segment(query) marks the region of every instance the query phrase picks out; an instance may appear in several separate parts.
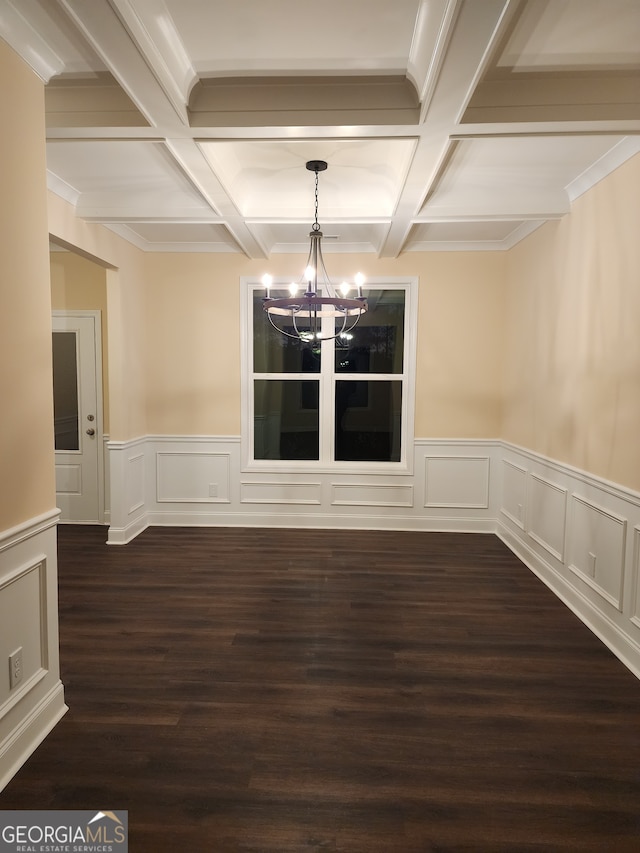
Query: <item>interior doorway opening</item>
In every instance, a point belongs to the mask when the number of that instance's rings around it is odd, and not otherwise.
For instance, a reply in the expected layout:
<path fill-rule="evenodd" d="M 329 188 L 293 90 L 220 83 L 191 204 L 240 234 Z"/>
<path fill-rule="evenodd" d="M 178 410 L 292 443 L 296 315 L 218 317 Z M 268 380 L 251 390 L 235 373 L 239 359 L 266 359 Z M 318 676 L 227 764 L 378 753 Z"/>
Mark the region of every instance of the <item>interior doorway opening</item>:
<path fill-rule="evenodd" d="M 57 505 L 61 511 L 60 521 L 72 523 L 106 523 L 108 516 L 108 490 L 106 486 L 105 442 L 108 437 L 108 361 L 106 349 L 107 307 L 106 268 L 97 263 L 52 241 L 50 241 L 50 260 L 52 308 L 52 342 L 54 373 L 54 427 L 56 450 L 56 493 Z"/>

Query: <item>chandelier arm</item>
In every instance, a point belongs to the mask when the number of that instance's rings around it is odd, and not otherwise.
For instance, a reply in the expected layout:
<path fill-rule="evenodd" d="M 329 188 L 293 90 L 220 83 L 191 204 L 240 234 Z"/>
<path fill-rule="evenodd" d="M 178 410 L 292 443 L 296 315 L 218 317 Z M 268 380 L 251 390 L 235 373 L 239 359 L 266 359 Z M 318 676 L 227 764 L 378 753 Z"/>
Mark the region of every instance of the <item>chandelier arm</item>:
<path fill-rule="evenodd" d="M 349 332 L 356 327 L 363 312 L 359 313 L 361 314 L 355 315 L 355 318 L 353 322 L 345 331 L 347 333 Z"/>
<path fill-rule="evenodd" d="M 301 333 L 298 328 L 296 320 L 296 315 L 294 312 L 291 317 L 294 329 L 295 329 L 297 338 L 300 340 L 301 338 Z"/>
<path fill-rule="evenodd" d="M 364 311 L 361 311 L 360 314 L 356 315 L 353 321 L 349 326 L 345 328 L 346 322 L 347 317 L 345 315 L 345 321 L 342 328 L 339 332 L 332 336 L 328 336 L 325 340 L 334 340 L 340 336 L 340 335 L 348 333 L 355 328 L 359 321 Z"/>
<path fill-rule="evenodd" d="M 301 339 L 298 333 L 294 335 L 277 326 L 273 320 L 272 315 L 266 312 L 270 323 L 275 330 L 279 333 L 291 339 L 300 341 Z M 295 316 L 294 318 L 294 329 L 295 327 Z"/>
<path fill-rule="evenodd" d="M 333 340 L 345 333 L 345 328 L 348 315 L 346 311 L 343 314 L 342 322 L 342 326 L 340 330 L 332 335 L 322 336 L 318 340 Z M 353 326 L 349 327 L 353 329 Z M 335 326 L 334 329 L 335 332 Z"/>
<path fill-rule="evenodd" d="M 335 288 L 328 274 L 326 269 L 322 250 L 321 241 L 319 241 L 318 248 L 318 253 L 319 259 L 318 263 L 323 275 L 325 281 L 327 286 L 328 295 L 331 297 L 335 296 Z"/>

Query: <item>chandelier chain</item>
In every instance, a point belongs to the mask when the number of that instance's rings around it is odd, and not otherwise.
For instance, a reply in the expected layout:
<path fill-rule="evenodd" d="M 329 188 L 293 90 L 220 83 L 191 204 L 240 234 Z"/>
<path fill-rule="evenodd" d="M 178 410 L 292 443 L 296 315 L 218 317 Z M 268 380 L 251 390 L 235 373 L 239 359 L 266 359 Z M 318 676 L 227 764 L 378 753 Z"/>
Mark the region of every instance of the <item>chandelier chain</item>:
<path fill-rule="evenodd" d="M 319 174 L 317 170 L 315 172 L 315 220 L 312 226 L 312 231 L 316 232 L 320 230 L 320 226 L 318 220 L 318 192 Z"/>

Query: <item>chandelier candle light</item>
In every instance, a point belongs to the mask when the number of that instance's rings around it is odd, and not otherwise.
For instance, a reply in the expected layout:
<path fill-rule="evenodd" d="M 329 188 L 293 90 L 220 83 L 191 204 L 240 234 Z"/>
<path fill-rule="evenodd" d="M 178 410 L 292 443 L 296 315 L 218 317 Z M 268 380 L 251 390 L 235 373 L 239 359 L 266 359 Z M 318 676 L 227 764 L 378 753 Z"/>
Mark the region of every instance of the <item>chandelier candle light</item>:
<path fill-rule="evenodd" d="M 349 297 L 350 285 L 344 281 L 337 290 L 327 274 L 322 253 L 322 234 L 318 220 L 318 173 L 327 169 L 327 162 L 320 160 L 311 160 L 306 163 L 306 169 L 315 173 L 315 218 L 310 235 L 310 248 L 305 271 L 298 284 L 292 283 L 289 287 L 290 297 L 272 298 L 268 292 L 274 279 L 268 274 L 263 275 L 262 282 L 266 289 L 266 296 L 263 300 L 263 308 L 272 326 L 282 335 L 304 342 L 330 340 L 345 336 L 353 329 L 368 308 L 366 298 L 362 296 L 363 274 L 357 273 L 355 277 L 357 296 Z M 323 318 L 333 318 L 339 321 L 332 324 L 330 333 L 323 329 Z M 298 293 L 302 286 L 307 288 L 303 293 Z"/>

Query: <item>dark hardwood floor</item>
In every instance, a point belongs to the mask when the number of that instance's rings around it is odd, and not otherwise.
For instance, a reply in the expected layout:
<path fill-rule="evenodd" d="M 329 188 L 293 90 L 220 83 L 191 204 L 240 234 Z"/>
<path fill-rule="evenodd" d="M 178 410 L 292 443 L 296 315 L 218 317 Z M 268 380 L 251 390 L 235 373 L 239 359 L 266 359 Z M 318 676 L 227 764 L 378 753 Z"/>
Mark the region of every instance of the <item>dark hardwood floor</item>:
<path fill-rule="evenodd" d="M 640 851 L 640 684 L 567 608 L 492 535 L 240 529 L 150 529 L 125 547 L 106 547 L 104 528 L 60 527 L 59 540 L 61 661 L 69 712 L 0 796 L 0 809 L 128 809 L 131 853 L 297 853 L 304 850 L 361 853 L 588 851 L 619 853 Z"/>

